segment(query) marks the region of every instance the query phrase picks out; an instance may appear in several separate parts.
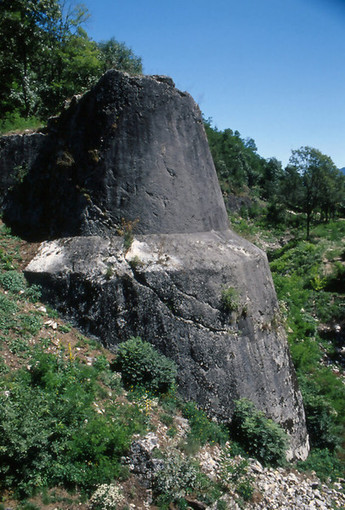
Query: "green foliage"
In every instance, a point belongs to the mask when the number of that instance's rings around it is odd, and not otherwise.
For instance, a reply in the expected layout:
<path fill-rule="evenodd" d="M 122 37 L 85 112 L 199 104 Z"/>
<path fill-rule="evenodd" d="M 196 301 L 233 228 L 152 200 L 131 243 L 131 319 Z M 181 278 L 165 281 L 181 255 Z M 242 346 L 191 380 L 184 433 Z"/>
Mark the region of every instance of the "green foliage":
<path fill-rule="evenodd" d="M 182 413 L 184 417 L 188 419 L 191 430 L 189 434 L 191 438 L 195 440 L 200 445 L 204 445 L 206 442 L 224 444 L 228 439 L 228 433 L 225 427 L 209 419 L 205 412 L 197 408 L 196 404 L 192 402 L 187 402 L 182 407 Z"/>
<path fill-rule="evenodd" d="M 308 472 L 315 471 L 317 476 L 324 482 L 330 479 L 334 481 L 338 478 L 343 477 L 343 467 L 341 462 L 326 448 L 321 449 L 317 448 L 311 450 L 307 460 L 302 462 L 300 461 L 297 465 L 299 470 Z"/>
<path fill-rule="evenodd" d="M 248 467 L 249 463 L 247 459 L 239 457 L 233 457 L 232 445 L 228 445 L 222 450 L 220 462 L 220 472 L 219 474 L 222 485 L 228 490 L 235 490 L 244 501 L 248 501 L 252 498 L 254 490 L 252 483 L 254 479 L 248 475 Z"/>
<path fill-rule="evenodd" d="M 288 166 L 282 179 L 281 188 L 281 198 L 288 207 L 292 207 L 296 211 L 304 213 L 306 217 L 306 226 L 307 240 L 310 236 L 310 228 L 312 219 L 317 211 L 321 213 L 327 221 L 334 216 L 336 211 L 343 201 L 343 195 L 345 188 L 345 178 L 336 167 L 331 158 L 323 154 L 317 149 L 309 147 L 301 147 L 300 149 L 292 151 Z"/>
<path fill-rule="evenodd" d="M 23 274 L 13 270 L 11 270 L 0 274 L 0 284 L 3 288 L 3 289 L 16 294 L 22 291 L 26 288 L 26 281 Z"/>
<path fill-rule="evenodd" d="M 93 365 L 96 370 L 100 372 L 109 370 L 109 363 L 105 355 L 101 355 L 97 357 L 94 362 Z"/>
<path fill-rule="evenodd" d="M 257 149 L 253 139 L 242 139 L 239 132 L 228 129 L 221 131 L 211 125 L 211 119 L 204 120 L 204 124 L 210 148 L 215 165 L 223 194 L 225 194 L 242 191 L 246 186 L 252 187 L 258 185 L 267 165 L 266 161 L 257 154 Z"/>
<path fill-rule="evenodd" d="M 2 488 L 11 489 L 22 495 L 29 494 L 37 487 L 51 486 L 63 484 L 68 487 L 78 486 L 87 489 L 94 487 L 100 483 L 107 483 L 120 474 L 122 469 L 119 460 L 129 446 L 131 434 L 142 430 L 141 413 L 132 405 L 130 411 L 110 405 L 106 413 L 99 414 L 93 404 L 97 392 L 96 371 L 92 368 L 75 361 L 66 361 L 61 357 L 38 352 L 31 362 L 31 370 L 19 370 L 9 381 L 3 380 L 0 398 L 0 470 Z"/>
<path fill-rule="evenodd" d="M 248 453 L 252 455 L 261 461 L 266 464 L 279 464 L 284 463 L 288 442 L 287 435 L 279 425 L 267 418 L 263 412 L 256 409 L 253 403 L 245 399 L 237 400 L 230 430 L 232 436 L 241 443 Z"/>
<path fill-rule="evenodd" d="M 41 288 L 39 285 L 33 284 L 25 289 L 25 295 L 24 293 L 25 298 L 29 300 L 30 302 L 35 303 L 40 300 L 41 296 Z"/>
<path fill-rule="evenodd" d="M 20 294 L 21 297 L 27 299 L 32 302 L 36 302 L 40 299 L 41 295 L 41 288 L 37 285 L 28 286 L 23 274 L 15 270 L 9 270 L 0 274 L 0 284 L 2 288 L 12 294 Z"/>
<path fill-rule="evenodd" d="M 329 402 L 323 395 L 313 393 L 310 387 L 310 383 L 306 383 L 303 389 L 303 399 L 307 420 L 307 428 L 309 435 L 311 445 L 315 448 L 323 448 L 327 447 L 330 451 L 334 451 L 335 447 L 339 445 L 339 439 L 337 432 L 334 418 L 336 415 L 336 411 Z"/>
<path fill-rule="evenodd" d="M 132 386 L 140 386 L 155 394 L 166 393 L 174 386 L 177 373 L 177 368 L 174 362 L 170 360 L 156 350 L 152 345 L 147 342 L 143 342 L 139 337 L 136 338 L 132 337 L 126 342 L 119 345 L 114 366 L 121 373 L 124 384 L 128 387 Z"/>
<path fill-rule="evenodd" d="M 109 69 L 119 69 L 127 72 L 131 74 L 142 74 L 142 65 L 141 58 L 134 55 L 134 53 L 124 43 L 120 43 L 113 38 L 109 40 L 98 43 L 98 48 L 100 51 L 100 56 L 104 72 Z"/>
<path fill-rule="evenodd" d="M 157 473 L 154 482 L 154 489 L 156 494 L 161 496 L 158 500 L 161 504 L 165 502 L 169 504 L 169 503 L 180 499 L 187 495 L 199 487 L 199 467 L 189 459 L 181 455 L 176 451 L 169 451 L 163 457 L 163 462 L 162 467 Z"/>
<path fill-rule="evenodd" d="M 230 312 L 235 311 L 239 311 L 240 307 L 241 307 L 240 296 L 238 290 L 233 287 L 231 287 L 222 290 L 221 299 L 223 307 L 226 311 Z"/>
<path fill-rule="evenodd" d="M 0 129 L 6 132 L 14 128 L 22 129 L 28 125 L 37 124 L 37 120 L 57 112 L 65 99 L 88 89 L 109 66 L 126 71 L 142 72 L 141 59 L 137 57 L 122 43 L 117 43 L 114 39 L 98 44 L 89 38 L 83 27 L 89 16 L 87 9 L 81 4 L 74 6 L 58 0 L 1 0 L 0 5 L 0 71 L 3 79 L 0 85 L 0 101 L 1 111 L 5 114 Z"/>
<path fill-rule="evenodd" d="M 7 114 L 0 120 L 0 134 L 12 132 L 17 132 L 17 131 L 21 132 L 25 130 L 36 130 L 42 126 L 42 122 L 39 118 L 31 116 L 27 118 L 22 117 L 19 112 L 15 111 Z"/>
<path fill-rule="evenodd" d="M 18 310 L 18 307 L 14 301 L 13 301 L 7 296 L 3 294 L 0 294 L 0 330 L 2 334 L 8 334 L 11 329 L 15 329 L 17 324 L 17 318 L 16 314 Z"/>

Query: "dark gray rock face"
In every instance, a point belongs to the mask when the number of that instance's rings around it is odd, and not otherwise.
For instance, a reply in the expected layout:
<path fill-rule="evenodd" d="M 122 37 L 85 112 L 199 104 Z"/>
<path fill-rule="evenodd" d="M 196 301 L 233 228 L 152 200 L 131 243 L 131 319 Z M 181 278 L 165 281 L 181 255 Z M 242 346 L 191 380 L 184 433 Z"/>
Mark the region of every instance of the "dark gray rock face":
<path fill-rule="evenodd" d="M 27 268 L 27 276 L 33 282 L 42 284 L 45 299 L 110 348 L 134 335 L 151 342 L 162 352 L 176 361 L 179 367 L 179 387 L 183 396 L 194 401 L 220 420 L 230 421 L 236 398 L 247 397 L 289 432 L 291 439 L 290 458 L 305 458 L 309 452 L 303 406 L 290 359 L 285 335 L 280 325 L 277 300 L 265 254 L 228 230 L 227 217 L 198 107 L 189 95 L 176 90 L 171 80 L 164 77 L 133 77 L 114 71 L 108 71 L 90 92 L 72 102 L 70 107 L 58 118 L 51 120 L 47 134 L 42 135 L 36 149 L 27 152 L 27 175 L 17 180 L 4 201 L 4 219 L 23 236 L 38 239 L 56 239 L 43 243 L 40 252 Z M 9 176 L 11 159 L 8 139 L 5 145 L 0 145 L 0 171 Z M 19 148 L 17 138 L 12 141 Z M 228 289 L 228 300 L 223 299 Z"/>
<path fill-rule="evenodd" d="M 170 79 L 162 77 L 133 77 L 113 70 L 106 73 L 91 91 L 78 100 L 73 100 L 69 109 L 51 123 L 45 142 L 27 176 L 9 197 L 5 209 L 5 220 L 23 235 L 42 238 L 105 233 L 115 233 L 123 221 L 136 223 L 136 232 L 141 234 L 197 232 L 226 229 L 228 225 L 227 217 L 198 107 L 190 96 L 177 90 Z"/>
<path fill-rule="evenodd" d="M 44 143 L 45 137 L 42 133 L 34 133 L 23 135 L 12 135 L 0 137 L 0 207 L 2 206 L 4 199 L 9 191 L 21 183 L 33 165 Z"/>
<path fill-rule="evenodd" d="M 139 336 L 152 343 L 167 356 L 175 360 L 179 367 L 179 390 L 185 398 L 195 400 L 211 414 L 222 420 L 230 421 L 235 400 L 246 396 L 276 421 L 282 424 L 291 436 L 290 457 L 305 458 L 309 452 L 302 401 L 298 390 L 285 336 L 279 322 L 278 306 L 266 258 L 260 250 L 227 230 L 220 232 L 137 236 L 129 251 L 124 250 L 122 238 L 78 237 L 43 243 L 41 251 L 26 269 L 30 281 L 42 284 L 45 291 L 45 298 L 90 334 L 96 335 L 110 349 L 131 335 Z M 238 305 L 232 311 L 223 306 L 222 293 L 230 287 L 238 289 Z"/>

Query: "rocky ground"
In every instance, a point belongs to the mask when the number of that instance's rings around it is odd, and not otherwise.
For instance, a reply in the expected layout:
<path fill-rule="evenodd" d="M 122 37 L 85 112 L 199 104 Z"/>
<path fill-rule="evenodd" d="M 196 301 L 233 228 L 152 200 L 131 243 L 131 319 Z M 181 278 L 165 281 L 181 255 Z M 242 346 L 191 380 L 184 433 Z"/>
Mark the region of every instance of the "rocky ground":
<path fill-rule="evenodd" d="M 210 506 L 195 500 L 191 497 L 186 499 L 190 509 L 216 510 L 220 508 L 235 510 L 247 509 L 258 510 L 272 510 L 279 509 L 288 510 L 345 509 L 344 480 L 340 480 L 331 486 L 321 482 L 314 473 L 304 474 L 294 469 L 265 467 L 254 459 L 249 459 L 248 465 L 244 457 L 238 456 L 230 459 L 230 464 L 234 469 L 228 477 L 224 477 L 224 456 L 220 447 L 207 445 L 201 449 L 196 455 L 202 469 L 215 483 L 221 481 L 227 487 L 228 491 L 221 499 L 225 506 L 221 507 L 218 502 Z M 164 448 L 174 448 L 188 428 L 188 421 L 179 418 L 178 436 L 172 441 L 166 437 L 163 425 L 156 433 L 149 433 L 146 437 L 135 440 L 127 461 L 132 472 L 136 474 L 142 484 L 147 487 L 146 500 L 138 504 L 129 504 L 132 509 L 157 508 L 152 505 L 152 492 L 150 488 L 155 469 L 161 469 L 161 461 L 153 456 L 155 449 L 164 445 Z M 236 491 L 236 487 L 243 481 L 249 481 L 254 490 L 251 499 L 245 502 Z M 244 468 L 235 470 L 238 466 L 245 464 Z M 169 505 L 172 509 L 176 507 Z"/>

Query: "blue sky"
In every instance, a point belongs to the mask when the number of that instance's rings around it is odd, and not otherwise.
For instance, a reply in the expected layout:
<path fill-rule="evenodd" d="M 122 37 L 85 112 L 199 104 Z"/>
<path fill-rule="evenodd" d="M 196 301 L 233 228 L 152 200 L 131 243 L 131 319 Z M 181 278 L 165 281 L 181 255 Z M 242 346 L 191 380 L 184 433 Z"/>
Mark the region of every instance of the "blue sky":
<path fill-rule="evenodd" d="M 145 74 L 164 74 L 172 77 L 178 88 L 189 92 L 197 102 L 206 117 L 212 117 L 214 125 L 221 129 L 229 128 L 240 131 L 242 137 L 254 138 L 260 155 L 266 158 L 274 156 L 286 165 L 293 149 L 306 145 L 315 147 L 331 157 L 338 167 L 345 167 L 345 0 L 188 0 L 83 0 L 91 15 L 86 28 L 89 36 L 98 42 L 113 37 L 129 46 L 135 54 L 142 57 Z"/>

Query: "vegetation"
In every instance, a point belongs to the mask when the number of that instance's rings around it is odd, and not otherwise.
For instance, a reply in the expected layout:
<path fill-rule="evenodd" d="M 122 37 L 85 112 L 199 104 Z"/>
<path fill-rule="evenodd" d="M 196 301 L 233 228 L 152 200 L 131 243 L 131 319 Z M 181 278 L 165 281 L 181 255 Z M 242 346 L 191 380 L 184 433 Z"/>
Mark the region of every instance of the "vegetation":
<path fill-rule="evenodd" d="M 240 305 L 240 296 L 238 290 L 232 287 L 230 287 L 226 289 L 223 289 L 221 297 L 223 307 L 226 311 L 230 312 L 235 311 L 239 311 Z"/>
<path fill-rule="evenodd" d="M 132 338 L 120 345 L 116 356 L 103 349 L 95 342 L 81 335 L 69 324 L 63 323 L 56 312 L 39 303 L 39 288 L 28 286 L 21 270 L 21 240 L 12 236 L 6 228 L 0 224 L 0 307 L 0 344 L 4 360 L 0 367 L 0 495 L 6 501 L 9 493 L 24 505 L 32 505 L 31 501 L 39 501 L 39 508 L 59 500 L 59 508 L 70 508 L 72 497 L 75 505 L 87 499 L 90 508 L 112 508 L 129 500 L 130 489 L 124 489 L 123 484 L 130 475 L 121 460 L 128 450 L 133 434 L 145 434 L 163 422 L 169 427 L 166 436 L 170 446 L 156 454 L 163 461 L 162 468 L 154 479 L 155 501 L 160 508 L 168 508 L 173 501 L 179 508 L 186 508 L 188 498 L 195 498 L 209 505 L 217 501 L 222 508 L 221 496 L 228 492 L 236 493 L 240 502 L 250 500 L 253 494 L 252 480 L 248 477 L 244 450 L 252 440 L 250 436 L 242 433 L 243 449 L 234 440 L 236 433 L 235 425 L 229 429 L 211 420 L 192 402 L 183 402 L 176 393 L 176 365 L 139 338 Z M 188 461 L 188 455 L 203 446 L 212 447 L 217 444 L 222 450 L 221 473 L 216 483 L 207 477 L 196 460 Z M 252 424 L 251 432 L 264 452 L 266 447 L 265 438 L 271 434 L 271 424 L 265 433 L 265 419 L 258 425 Z M 182 437 L 176 421 L 179 414 L 188 420 L 188 429 Z M 63 501 L 55 494 L 64 489 L 70 491 Z M 269 452 L 266 456 L 267 463 L 272 460 Z M 128 488 L 134 484 L 128 480 Z"/>
<path fill-rule="evenodd" d="M 220 183 L 226 203 L 230 195 L 246 198 L 249 205 L 246 210 L 241 211 L 241 217 L 255 217 L 260 211 L 264 202 L 266 209 L 265 219 L 267 226 L 275 228 L 287 223 L 292 227 L 299 227 L 305 225 L 306 237 L 309 238 L 312 223 L 322 221 L 327 222 L 345 213 L 345 175 L 336 168 L 330 157 L 323 154 L 315 148 L 305 147 L 293 151 L 287 167 L 283 169 L 281 163 L 274 158 L 266 160 L 258 155 L 254 139 L 243 139 L 238 131 L 233 132 L 230 128 L 220 131 L 213 126 L 209 118 L 204 123 L 210 147 Z"/>
<path fill-rule="evenodd" d="M 237 400 L 231 428 L 232 436 L 240 442 L 248 453 L 258 459 L 265 464 L 280 464 L 284 463 L 288 442 L 287 434 L 282 430 L 280 426 L 267 418 L 263 412 L 257 410 L 252 402 L 245 399 Z"/>
<path fill-rule="evenodd" d="M 0 131 L 5 132 L 10 130 L 36 126 L 50 115 L 55 114 L 61 109 L 65 100 L 88 89 L 107 69 L 114 68 L 133 73 L 142 73 L 141 59 L 122 43 L 117 42 L 114 38 L 98 43 L 91 40 L 83 27 L 89 16 L 87 9 L 80 4 L 68 8 L 66 3 L 60 0 L 3 0 L 0 4 L 0 73 L 3 78 L 0 85 L 0 109 L 2 113 L 0 124 Z"/>
<path fill-rule="evenodd" d="M 177 373 L 177 368 L 175 363 L 156 351 L 152 345 L 147 342 L 143 342 L 139 337 L 137 338 L 132 337 L 127 341 L 119 345 L 116 359 L 113 367 L 120 372 L 124 383 L 126 387 L 134 386 L 143 388 L 153 394 L 167 393 L 174 386 Z"/>
<path fill-rule="evenodd" d="M 264 242 L 267 249 L 274 281 L 288 337 L 291 352 L 304 402 L 311 445 L 311 453 L 307 461 L 298 465 L 300 469 L 315 470 L 322 479 L 344 476 L 345 468 L 345 416 L 343 403 L 345 397 L 343 348 L 343 335 L 341 328 L 344 316 L 344 279 L 343 281 L 345 222 L 341 219 L 311 225 L 309 242 L 305 240 L 304 235 L 298 230 L 292 229 L 289 218 L 275 230 L 269 227 L 267 216 L 267 208 L 263 207 L 256 217 L 245 222 L 239 221 L 238 217 L 232 216 L 232 226 L 240 233 L 255 242 Z M 287 240 L 280 249 L 276 247 L 279 239 L 284 239 L 284 235 Z M 269 249 L 270 243 L 275 248 Z"/>

